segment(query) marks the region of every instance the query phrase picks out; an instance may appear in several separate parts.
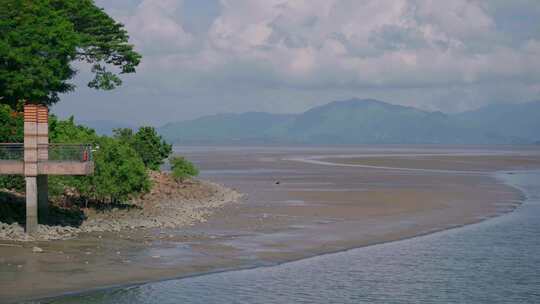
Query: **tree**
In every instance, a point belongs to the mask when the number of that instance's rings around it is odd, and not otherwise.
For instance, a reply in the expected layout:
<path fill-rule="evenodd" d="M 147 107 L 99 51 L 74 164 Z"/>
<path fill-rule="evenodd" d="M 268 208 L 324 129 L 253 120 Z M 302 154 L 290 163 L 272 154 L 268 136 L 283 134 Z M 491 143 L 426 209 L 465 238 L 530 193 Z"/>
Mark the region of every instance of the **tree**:
<path fill-rule="evenodd" d="M 106 203 L 123 201 L 132 196 L 148 191 L 151 185 L 145 166 L 138 153 L 129 145 L 116 138 L 112 138 L 104 136 L 98 136 L 93 129 L 76 124 L 71 116 L 68 120 L 59 120 L 51 115 L 50 120 L 50 137 L 52 142 L 82 142 L 94 144 L 98 148 L 93 155 L 95 170 L 94 174 L 90 176 L 49 176 L 49 183 L 50 192 L 54 195 L 61 195 L 66 188 L 73 188 L 84 200 L 92 200 L 99 203 Z"/>
<path fill-rule="evenodd" d="M 83 200 L 89 200 L 99 203 L 106 203 L 123 201 L 133 196 L 149 191 L 151 184 L 146 167 L 139 154 L 131 145 L 125 143 L 121 140 L 104 136 L 98 136 L 93 129 L 77 124 L 72 117 L 62 121 L 53 115 L 49 115 L 49 137 L 53 143 L 76 143 L 85 142 L 99 147 L 94 153 L 95 173 L 90 176 L 49 176 L 49 190 L 51 195 L 62 195 L 65 189 L 73 189 L 80 195 Z M 22 142 L 23 123 L 22 114 L 12 111 L 8 105 L 0 105 L 0 140 L 12 142 Z M 0 177 L 0 190 L 5 188 L 24 192 L 24 177 L 19 175 L 14 176 L 4 175 Z M 4 153 L 0 148 L 0 156 Z"/>
<path fill-rule="evenodd" d="M 13 111 L 9 106 L 0 104 L 0 143 L 19 143 L 23 142 L 23 116 L 19 113 Z M 0 189 L 8 189 L 23 190 L 25 185 L 23 176 L 15 175 L 0 175 Z M 22 150 L 12 149 L 7 147 L 5 148 L 0 148 L 0 159 L 9 159 L 22 157 Z"/>
<path fill-rule="evenodd" d="M 95 173 L 91 178 L 94 187 L 89 191 L 88 195 L 93 195 L 100 201 L 105 201 L 116 202 L 128 199 L 130 196 L 149 191 L 151 186 L 144 164 L 135 151 L 131 147 L 111 138 L 104 137 L 100 141 L 100 150 L 94 154 L 95 169 Z"/>
<path fill-rule="evenodd" d="M 73 115 L 66 120 L 59 120 L 55 115 L 49 115 L 49 138 L 52 143 L 75 143 L 96 144 L 98 137 L 96 133 L 93 129 L 80 125 L 76 124 Z"/>
<path fill-rule="evenodd" d="M 148 127 L 141 127 L 135 135 L 134 138 L 133 147 L 141 157 L 146 167 L 152 170 L 159 170 L 159 168 L 169 156 L 172 152 L 172 146 L 163 140 L 161 136 L 156 133 L 155 128 L 146 126 Z"/>
<path fill-rule="evenodd" d="M 171 167 L 173 178 L 177 181 L 182 181 L 187 178 L 199 175 L 199 170 L 195 166 L 195 165 L 187 160 L 183 157 L 172 157 L 170 160 Z"/>
<path fill-rule="evenodd" d="M 124 201 L 136 195 L 149 191 L 151 187 L 151 183 L 144 164 L 136 152 L 130 147 L 114 139 L 107 137 L 102 137 L 98 139 L 99 149 L 95 152 L 93 156 L 95 168 L 94 174 L 89 176 L 50 176 L 49 183 L 50 190 L 53 195 L 61 195 L 65 188 L 73 188 L 80 195 L 82 199 L 93 201 L 99 203 L 115 203 Z"/>
<path fill-rule="evenodd" d="M 134 137 L 132 128 L 116 128 L 114 129 L 113 130 L 113 137 L 121 142 L 122 142 L 131 146 L 133 146 Z"/>
<path fill-rule="evenodd" d="M 23 115 L 20 113 L 14 112 L 9 106 L 0 104 L 0 143 L 19 143 L 23 142 L 23 123 L 24 125 Z"/>
<path fill-rule="evenodd" d="M 76 87 L 68 81 L 75 76 L 76 70 L 71 63 L 78 61 L 91 65 L 91 71 L 95 76 L 87 85 L 96 89 L 110 90 L 121 84 L 120 76 L 108 70 L 107 66 L 115 66 L 119 74 L 135 72 L 135 68 L 139 64 L 141 57 L 128 42 L 129 37 L 123 25 L 117 22 L 96 6 L 92 0 L 0 0 L 0 102 L 16 108 L 24 101 L 49 105 L 59 102 L 59 94 L 71 91 Z"/>
<path fill-rule="evenodd" d="M 141 127 L 134 135 L 132 130 L 128 128 L 113 129 L 114 137 L 123 143 L 132 147 L 139 155 L 147 168 L 151 170 L 159 170 L 159 168 L 169 156 L 172 152 L 172 146 L 163 140 L 163 138 L 156 132 L 155 128 L 149 126 Z"/>

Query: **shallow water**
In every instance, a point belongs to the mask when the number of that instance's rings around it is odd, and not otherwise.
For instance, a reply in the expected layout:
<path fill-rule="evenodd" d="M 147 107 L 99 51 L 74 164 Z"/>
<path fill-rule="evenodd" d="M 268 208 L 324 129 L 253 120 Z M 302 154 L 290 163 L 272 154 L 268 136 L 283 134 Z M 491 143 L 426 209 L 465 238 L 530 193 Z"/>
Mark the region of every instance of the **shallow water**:
<path fill-rule="evenodd" d="M 43 301 L 47 303 L 526 303 L 540 303 L 540 171 L 498 175 L 505 181 L 522 189 L 528 197 L 524 204 L 511 213 L 476 224 L 419 237 L 320 256 L 275 266 L 210 274 L 201 276 L 146 284 L 132 287 L 101 291 Z"/>

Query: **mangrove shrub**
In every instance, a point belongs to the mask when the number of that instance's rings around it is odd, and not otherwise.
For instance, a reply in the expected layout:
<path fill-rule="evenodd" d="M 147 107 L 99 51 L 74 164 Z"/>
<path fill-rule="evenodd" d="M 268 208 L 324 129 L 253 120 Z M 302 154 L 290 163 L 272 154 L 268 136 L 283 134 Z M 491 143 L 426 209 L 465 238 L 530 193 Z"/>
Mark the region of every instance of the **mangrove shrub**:
<path fill-rule="evenodd" d="M 199 171 L 194 164 L 187 160 L 183 157 L 176 157 L 172 157 L 170 160 L 171 169 L 173 178 L 177 181 L 182 181 L 188 178 L 199 175 Z"/>

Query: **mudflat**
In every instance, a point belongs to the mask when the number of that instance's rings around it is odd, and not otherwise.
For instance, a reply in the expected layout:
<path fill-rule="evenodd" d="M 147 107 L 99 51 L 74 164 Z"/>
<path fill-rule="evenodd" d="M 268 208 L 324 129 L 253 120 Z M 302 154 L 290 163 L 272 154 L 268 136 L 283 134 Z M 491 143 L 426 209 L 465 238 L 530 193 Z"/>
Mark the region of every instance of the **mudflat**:
<path fill-rule="evenodd" d="M 383 157 L 356 157 L 350 158 L 346 157 L 340 158 L 329 158 L 324 160 L 334 163 L 370 166 L 377 166 L 397 168 L 407 168 L 433 170 L 481 171 L 494 171 L 506 168 L 519 169 L 526 169 L 540 166 L 540 159 L 533 156 L 523 155 L 458 155 L 454 156 L 448 155 L 411 156 L 403 155 L 405 156 Z"/>
<path fill-rule="evenodd" d="M 406 238 L 476 222 L 513 210 L 521 201 L 522 193 L 496 179 L 495 171 L 540 168 L 540 150 L 528 147 L 437 148 L 423 147 L 359 147 L 341 148 L 269 147 L 177 147 L 177 152 L 195 161 L 203 169 L 201 178 L 223 184 L 247 195 L 241 202 L 224 205 L 203 221 L 190 226 L 167 229 L 127 229 L 116 232 L 81 233 L 76 239 L 41 242 L 0 241 L 0 302 L 4 302 L 58 295 L 64 293 L 185 276 L 211 271 L 255 266 L 298 259 L 314 255 Z M 34 245 L 43 248 L 43 253 L 33 253 Z M 316 158 L 320 163 L 308 162 Z M 399 170 L 405 168 L 421 170 Z"/>

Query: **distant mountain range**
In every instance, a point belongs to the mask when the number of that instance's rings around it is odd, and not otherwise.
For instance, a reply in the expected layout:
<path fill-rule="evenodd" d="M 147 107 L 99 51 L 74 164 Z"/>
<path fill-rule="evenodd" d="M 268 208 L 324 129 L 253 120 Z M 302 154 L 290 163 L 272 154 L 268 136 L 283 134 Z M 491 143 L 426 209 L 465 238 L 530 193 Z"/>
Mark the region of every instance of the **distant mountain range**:
<path fill-rule="evenodd" d="M 288 115 L 253 112 L 238 114 L 219 114 L 191 120 L 166 124 L 157 130 L 169 141 L 182 144 L 273 143 L 320 144 L 531 144 L 540 141 L 540 101 L 520 104 L 495 104 L 477 110 L 455 114 L 445 114 L 441 112 L 431 112 L 409 107 L 395 105 L 371 99 L 352 99 L 343 101 L 337 101 L 311 109 L 301 114 Z"/>

